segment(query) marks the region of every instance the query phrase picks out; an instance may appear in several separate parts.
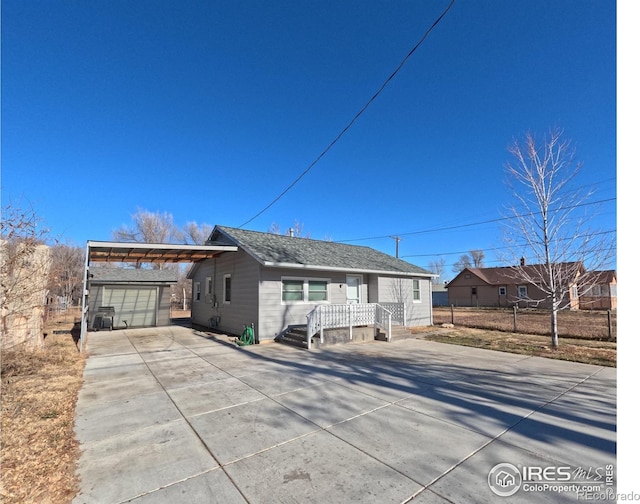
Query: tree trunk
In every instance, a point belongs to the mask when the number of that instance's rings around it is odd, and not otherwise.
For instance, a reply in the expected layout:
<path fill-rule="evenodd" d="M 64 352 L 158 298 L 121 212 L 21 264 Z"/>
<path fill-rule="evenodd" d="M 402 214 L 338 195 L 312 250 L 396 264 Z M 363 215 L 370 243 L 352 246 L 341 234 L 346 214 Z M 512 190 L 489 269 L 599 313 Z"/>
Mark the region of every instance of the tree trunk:
<path fill-rule="evenodd" d="M 557 315 L 558 311 L 555 305 L 555 300 L 552 308 L 551 317 L 551 343 L 553 348 L 556 349 L 558 348 L 558 330 Z"/>

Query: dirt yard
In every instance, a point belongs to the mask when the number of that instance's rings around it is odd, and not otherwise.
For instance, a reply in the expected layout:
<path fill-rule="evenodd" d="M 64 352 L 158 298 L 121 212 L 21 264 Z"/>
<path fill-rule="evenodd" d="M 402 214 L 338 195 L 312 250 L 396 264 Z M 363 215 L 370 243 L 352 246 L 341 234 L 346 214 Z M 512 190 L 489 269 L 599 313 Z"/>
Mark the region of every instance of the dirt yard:
<path fill-rule="evenodd" d="M 74 327 L 75 314 L 66 313 L 53 318 L 45 325 L 45 348 L 40 350 L 32 350 L 17 348 L 3 351 L 1 358 L 1 385 L 2 401 L 1 424 L 1 459 L 2 463 L 0 499 L 4 504 L 32 503 L 45 504 L 65 504 L 71 502 L 78 489 L 75 473 L 79 450 L 74 433 L 74 420 L 76 400 L 81 386 L 85 359 L 85 354 L 78 351 L 74 340 L 79 334 L 79 329 Z M 63 334 L 53 334 L 58 330 Z"/>
<path fill-rule="evenodd" d="M 542 310 L 523 309 L 516 311 L 515 322 L 513 309 L 453 308 L 453 316 L 451 307 L 435 307 L 433 311 L 434 325 L 453 322 L 454 325 L 474 328 L 493 329 L 515 333 L 549 335 L 551 323 L 550 312 Z M 615 311 L 611 314 L 611 327 L 609 327 L 609 317 L 606 311 L 563 310 L 558 313 L 558 330 L 561 338 L 580 338 L 615 341 L 617 333 L 617 315 Z"/>

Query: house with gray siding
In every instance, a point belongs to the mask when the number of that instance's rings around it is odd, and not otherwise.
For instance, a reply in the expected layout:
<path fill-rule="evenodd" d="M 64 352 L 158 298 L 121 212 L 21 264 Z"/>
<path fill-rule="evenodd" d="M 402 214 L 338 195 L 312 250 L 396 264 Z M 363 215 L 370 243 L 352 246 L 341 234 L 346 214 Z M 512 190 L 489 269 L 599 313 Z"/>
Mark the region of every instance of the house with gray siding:
<path fill-rule="evenodd" d="M 209 238 L 207 245 L 234 245 L 237 249 L 194 264 L 187 277 L 193 281 L 192 323 L 237 335 L 241 334 L 245 326 L 253 325 L 256 337 L 263 340 L 273 339 L 291 325 L 308 325 L 312 313 L 327 313 L 342 313 L 354 318 L 365 308 L 385 314 L 394 313 L 394 321 L 407 327 L 432 325 L 432 280 L 436 275 L 412 264 L 367 247 L 220 226 L 216 226 Z"/>

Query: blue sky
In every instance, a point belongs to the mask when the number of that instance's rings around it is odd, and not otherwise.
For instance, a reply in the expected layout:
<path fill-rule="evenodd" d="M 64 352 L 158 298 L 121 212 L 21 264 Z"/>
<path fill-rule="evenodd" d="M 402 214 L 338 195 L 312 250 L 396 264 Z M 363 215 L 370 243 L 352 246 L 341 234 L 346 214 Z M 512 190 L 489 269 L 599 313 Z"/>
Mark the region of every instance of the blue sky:
<path fill-rule="evenodd" d="M 552 127 L 562 127 L 584 165 L 579 184 L 596 190 L 593 200 L 610 200 L 596 208 L 595 228 L 606 231 L 616 230 L 616 2 L 599 0 L 458 0 L 377 98 L 340 139 L 286 194 L 261 214 L 316 159 L 368 101 L 447 6 L 449 1 L 320 0 L 301 1 L 100 1 L 83 2 L 4 0 L 2 4 L 2 202 L 28 201 L 43 218 L 53 237 L 83 246 L 86 240 L 111 240 L 113 230 L 130 223 L 130 215 L 140 208 L 171 213 L 179 226 L 191 221 L 265 231 L 275 222 L 284 230 L 297 220 L 311 237 L 367 245 L 394 255 L 394 236 L 400 236 L 400 256 L 423 267 L 440 256 L 450 265 L 471 248 L 485 250 L 487 266 L 497 266 L 503 244 L 500 218 L 513 199 L 505 185 L 504 163 L 511 159 L 506 147 L 526 132 L 545 133 Z"/>

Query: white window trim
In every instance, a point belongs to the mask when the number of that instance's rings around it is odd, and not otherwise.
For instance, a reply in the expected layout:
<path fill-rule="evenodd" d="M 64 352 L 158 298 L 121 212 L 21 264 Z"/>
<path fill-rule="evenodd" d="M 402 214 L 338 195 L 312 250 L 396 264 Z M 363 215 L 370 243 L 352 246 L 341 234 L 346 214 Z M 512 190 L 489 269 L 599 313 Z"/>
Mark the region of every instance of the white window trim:
<path fill-rule="evenodd" d="M 212 294 L 212 278 L 211 276 L 207 276 L 206 278 L 205 285 L 206 285 L 205 289 L 205 293 L 207 296 L 211 296 Z"/>
<path fill-rule="evenodd" d="M 331 279 L 327 278 L 309 277 L 282 276 L 280 280 L 280 299 L 282 305 L 309 304 L 330 304 L 331 295 L 330 294 Z M 303 281 L 303 300 L 287 301 L 283 300 L 283 283 L 288 280 L 299 281 Z M 327 286 L 327 300 L 319 301 L 309 301 L 309 281 L 326 282 Z"/>
<path fill-rule="evenodd" d="M 228 290 L 232 291 L 232 281 L 231 279 L 232 275 L 230 274 L 225 274 L 223 277 L 223 303 L 226 304 L 231 304 L 232 301 L 231 296 L 232 292 L 229 292 L 229 299 L 227 299 L 227 279 L 229 279 L 230 289 Z"/>
<path fill-rule="evenodd" d="M 518 288 L 518 297 L 521 298 L 525 299 L 528 298 L 528 287 L 525 285 L 519 285 Z M 522 293 L 522 289 L 524 289 L 524 294 Z"/>
<path fill-rule="evenodd" d="M 507 287 L 505 286 L 499 286 L 499 295 L 502 296 L 506 296 L 507 294 Z"/>
<path fill-rule="evenodd" d="M 201 299 L 201 288 L 200 282 L 194 282 L 193 287 L 193 298 L 194 302 L 199 302 Z"/>
<path fill-rule="evenodd" d="M 422 302 L 422 282 L 418 279 L 412 279 L 412 295 L 413 303 L 417 304 Z M 418 289 L 417 289 L 419 297 L 418 299 L 415 299 L 415 294 L 416 290 L 414 287 L 414 282 L 418 282 Z"/>

